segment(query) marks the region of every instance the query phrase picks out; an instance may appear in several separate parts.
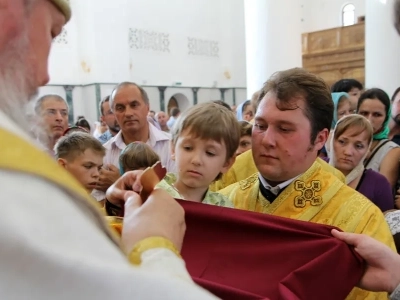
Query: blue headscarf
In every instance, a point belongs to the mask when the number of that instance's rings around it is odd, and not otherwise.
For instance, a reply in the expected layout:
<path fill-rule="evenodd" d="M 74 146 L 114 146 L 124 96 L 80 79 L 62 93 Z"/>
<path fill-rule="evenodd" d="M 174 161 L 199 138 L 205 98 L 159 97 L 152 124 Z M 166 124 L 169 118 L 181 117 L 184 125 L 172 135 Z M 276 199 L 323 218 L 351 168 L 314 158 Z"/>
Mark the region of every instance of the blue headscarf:
<path fill-rule="evenodd" d="M 349 98 L 349 95 L 347 93 L 343 92 L 339 92 L 337 93 L 331 93 L 332 98 L 334 105 L 334 111 L 333 118 L 332 122 L 331 129 L 334 129 L 338 121 L 338 117 L 337 113 L 338 108 L 339 100 L 343 97 Z"/>
<path fill-rule="evenodd" d="M 240 121 L 244 120 L 243 119 L 243 106 L 246 102 L 247 101 L 243 102 L 238 106 L 237 105 L 236 112 L 237 120 Z"/>
<path fill-rule="evenodd" d="M 236 112 L 237 117 L 238 121 L 242 121 L 243 119 L 243 113 L 244 105 L 246 105 L 248 103 L 250 106 L 250 100 L 247 100 L 243 102 L 237 107 Z"/>
<path fill-rule="evenodd" d="M 385 121 L 383 125 L 383 130 L 373 135 L 373 140 L 379 140 L 388 139 L 389 133 L 390 132 L 389 125 L 391 113 L 391 105 L 389 105 L 389 108 L 386 115 Z"/>

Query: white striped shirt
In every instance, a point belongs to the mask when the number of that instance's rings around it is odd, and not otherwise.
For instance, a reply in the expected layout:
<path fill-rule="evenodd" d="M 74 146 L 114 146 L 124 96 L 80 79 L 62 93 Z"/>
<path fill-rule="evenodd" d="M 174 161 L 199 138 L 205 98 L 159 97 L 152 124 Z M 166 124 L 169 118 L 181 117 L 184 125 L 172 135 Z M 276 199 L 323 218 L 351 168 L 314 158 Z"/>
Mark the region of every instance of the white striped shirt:
<path fill-rule="evenodd" d="M 157 129 L 155 126 L 148 122 L 149 130 L 149 138 L 147 144 L 159 155 L 161 163 L 167 170 L 167 172 L 175 173 L 175 162 L 171 159 L 170 148 L 170 134 Z M 117 134 L 113 138 L 103 145 L 106 149 L 106 154 L 103 161 L 103 165 L 107 165 L 111 164 L 119 168 L 119 157 L 123 149 L 125 149 L 126 145 L 122 137 L 122 130 Z M 94 190 L 91 195 L 99 201 L 103 200 L 105 196 L 105 192 Z"/>

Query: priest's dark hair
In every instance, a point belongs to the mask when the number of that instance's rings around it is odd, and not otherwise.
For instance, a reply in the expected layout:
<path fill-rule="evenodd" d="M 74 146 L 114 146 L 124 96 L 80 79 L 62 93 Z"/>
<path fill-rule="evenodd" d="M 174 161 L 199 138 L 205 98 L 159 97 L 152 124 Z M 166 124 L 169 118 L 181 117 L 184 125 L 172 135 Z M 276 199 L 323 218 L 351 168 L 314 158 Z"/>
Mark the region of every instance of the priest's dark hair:
<path fill-rule="evenodd" d="M 288 70 L 277 72 L 271 76 L 269 80 L 264 84 L 259 99 L 259 104 L 268 92 L 274 93 L 278 99 L 277 106 L 279 110 L 291 110 L 298 109 L 297 103 L 294 99 L 299 97 L 303 97 L 306 105 L 303 112 L 310 122 L 311 128 L 311 144 L 314 144 L 316 138 L 319 132 L 325 129 L 330 130 L 333 117 L 334 107 L 330 91 L 328 86 L 322 78 L 301 68 L 294 68 Z"/>

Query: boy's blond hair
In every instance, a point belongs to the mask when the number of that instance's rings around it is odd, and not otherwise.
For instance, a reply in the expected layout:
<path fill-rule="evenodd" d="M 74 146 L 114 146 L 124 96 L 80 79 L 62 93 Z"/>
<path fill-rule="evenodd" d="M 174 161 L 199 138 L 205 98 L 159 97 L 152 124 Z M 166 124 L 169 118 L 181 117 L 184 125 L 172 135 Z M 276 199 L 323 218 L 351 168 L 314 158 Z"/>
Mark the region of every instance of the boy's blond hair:
<path fill-rule="evenodd" d="M 210 139 L 220 143 L 224 142 L 227 153 L 226 160 L 234 157 L 240 141 L 240 126 L 233 112 L 221 105 L 213 103 L 202 103 L 194 106 L 183 112 L 177 120 L 172 130 L 172 141 L 174 145 L 182 132 L 188 129 L 190 134 L 197 138 L 204 139 Z"/>
<path fill-rule="evenodd" d="M 122 152 L 119 158 L 120 173 L 122 174 L 129 170 L 135 170 L 144 169 L 152 166 L 160 160 L 159 156 L 154 151 L 150 146 L 145 143 L 141 142 L 133 142 L 128 145 Z"/>
<path fill-rule="evenodd" d="M 105 149 L 99 141 L 89 134 L 84 132 L 80 132 L 76 131 L 69 134 L 60 138 L 57 142 L 54 148 L 55 154 L 56 159 L 62 158 L 72 162 L 78 155 L 83 154 L 86 150 L 90 149 L 98 153 L 103 156 L 105 155 Z"/>

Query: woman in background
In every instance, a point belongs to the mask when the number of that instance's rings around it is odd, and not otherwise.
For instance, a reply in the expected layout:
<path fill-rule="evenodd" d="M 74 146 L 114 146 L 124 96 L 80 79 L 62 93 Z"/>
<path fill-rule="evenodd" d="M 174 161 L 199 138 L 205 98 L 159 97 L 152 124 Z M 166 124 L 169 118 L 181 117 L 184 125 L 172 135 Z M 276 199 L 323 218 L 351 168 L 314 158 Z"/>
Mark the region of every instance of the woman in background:
<path fill-rule="evenodd" d="M 253 107 L 250 100 L 248 100 L 244 102 L 237 107 L 236 113 L 238 121 L 242 121 L 243 120 L 249 122 L 253 119 L 254 115 L 254 112 Z"/>
<path fill-rule="evenodd" d="M 347 115 L 351 114 L 351 102 L 348 94 L 344 92 L 339 92 L 337 93 L 331 93 L 332 98 L 334 105 L 334 113 L 331 127 L 331 131 L 324 148 L 326 148 L 320 151 L 324 154 L 324 150 L 326 155 L 328 157 L 329 157 L 330 149 L 330 142 L 332 138 L 332 132 L 335 127 L 337 122 L 342 118 Z"/>
<path fill-rule="evenodd" d="M 364 168 L 364 161 L 368 154 L 369 148 L 372 142 L 373 132 L 373 128 L 367 119 L 362 116 L 353 114 L 343 118 L 337 123 L 333 133 L 333 137 L 331 141 L 331 155 L 330 164 L 342 172 L 346 177 L 346 184 L 361 193 L 379 207 L 383 212 L 394 208 L 394 204 L 391 186 L 386 178 L 378 172 Z"/>
<path fill-rule="evenodd" d="M 360 97 L 357 108 L 357 113 L 367 118 L 370 122 L 373 128 L 373 141 L 370 150 L 370 152 L 365 162 L 365 167 L 380 173 L 387 178 L 393 190 L 395 189 L 396 183 L 398 178 L 398 174 L 400 154 L 400 149 L 398 145 L 388 139 L 389 131 L 388 125 L 390 120 L 391 112 L 391 102 L 388 95 L 382 90 L 377 88 L 373 88 L 364 92 Z"/>

